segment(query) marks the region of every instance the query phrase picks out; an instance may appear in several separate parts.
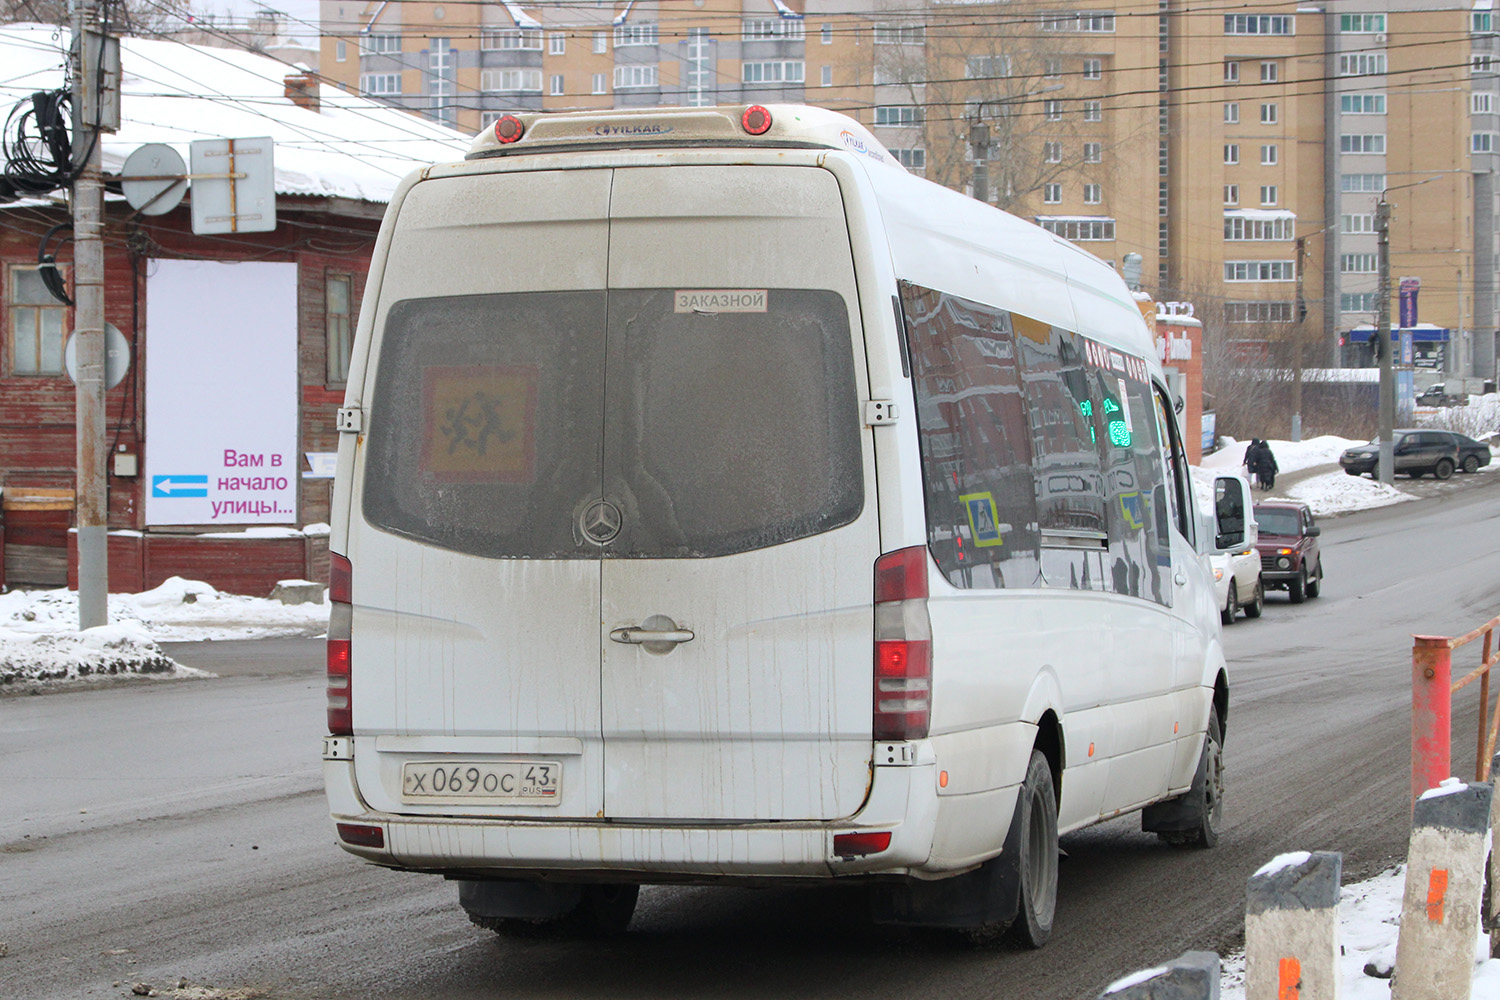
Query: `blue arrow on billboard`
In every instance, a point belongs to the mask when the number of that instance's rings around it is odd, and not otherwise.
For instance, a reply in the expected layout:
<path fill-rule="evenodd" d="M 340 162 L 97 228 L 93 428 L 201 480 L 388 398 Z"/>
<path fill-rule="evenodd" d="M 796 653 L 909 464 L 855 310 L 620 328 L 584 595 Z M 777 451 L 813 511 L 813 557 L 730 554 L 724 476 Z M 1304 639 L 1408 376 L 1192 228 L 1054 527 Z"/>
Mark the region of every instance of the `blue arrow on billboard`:
<path fill-rule="evenodd" d="M 170 498 L 206 498 L 208 477 L 204 475 L 154 475 L 152 479 L 152 496 Z"/>

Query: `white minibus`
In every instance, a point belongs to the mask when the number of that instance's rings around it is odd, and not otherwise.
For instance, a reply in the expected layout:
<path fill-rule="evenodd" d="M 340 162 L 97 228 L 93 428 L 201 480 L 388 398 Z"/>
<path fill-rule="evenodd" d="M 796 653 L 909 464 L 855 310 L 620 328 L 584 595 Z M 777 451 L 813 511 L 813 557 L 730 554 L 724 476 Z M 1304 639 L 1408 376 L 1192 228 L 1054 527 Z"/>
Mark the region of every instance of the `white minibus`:
<path fill-rule="evenodd" d="M 1135 810 L 1167 842 L 1212 845 L 1220 824 L 1228 686 L 1208 554 L 1240 540 L 1197 512 L 1175 407 L 1137 302 L 1106 263 L 1036 226 L 910 174 L 856 121 L 823 109 L 775 105 L 506 115 L 476 139 L 465 161 L 433 165 L 407 178 L 392 198 L 375 250 L 351 361 L 334 493 L 325 780 L 340 846 L 379 866 L 451 877 L 473 922 L 498 931 L 534 924 L 606 933 L 627 927 L 641 884 L 778 884 L 867 880 L 877 921 L 963 929 L 1041 946 L 1054 925 L 1060 834 Z"/>

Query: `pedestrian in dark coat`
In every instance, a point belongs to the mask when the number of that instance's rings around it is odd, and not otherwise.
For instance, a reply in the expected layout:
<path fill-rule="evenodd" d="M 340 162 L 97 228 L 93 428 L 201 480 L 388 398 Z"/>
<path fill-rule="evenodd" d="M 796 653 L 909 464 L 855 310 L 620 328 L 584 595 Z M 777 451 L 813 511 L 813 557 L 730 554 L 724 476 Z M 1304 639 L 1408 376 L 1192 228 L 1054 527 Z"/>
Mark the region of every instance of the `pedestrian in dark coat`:
<path fill-rule="evenodd" d="M 1263 489 L 1269 490 L 1274 488 L 1275 480 L 1279 467 L 1269 446 L 1268 442 L 1261 441 L 1257 455 L 1257 463 L 1256 470 Z"/>
<path fill-rule="evenodd" d="M 1244 455 L 1243 464 L 1247 478 L 1253 487 L 1260 487 L 1260 482 L 1258 470 L 1259 452 L 1262 443 L 1260 439 L 1253 438 L 1247 446 Z"/>

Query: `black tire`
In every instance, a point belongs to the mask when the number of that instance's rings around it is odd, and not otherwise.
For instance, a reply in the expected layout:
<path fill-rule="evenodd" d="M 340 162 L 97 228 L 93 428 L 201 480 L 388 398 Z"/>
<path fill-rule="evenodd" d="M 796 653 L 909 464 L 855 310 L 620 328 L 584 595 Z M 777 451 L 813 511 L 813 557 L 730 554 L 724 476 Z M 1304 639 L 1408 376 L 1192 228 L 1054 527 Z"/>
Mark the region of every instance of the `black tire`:
<path fill-rule="evenodd" d="M 1222 625 L 1230 625 L 1234 623 L 1238 606 L 1237 601 L 1237 585 L 1232 580 L 1227 593 L 1226 603 L 1220 612 L 1221 621 Z"/>
<path fill-rule="evenodd" d="M 1305 566 L 1298 576 L 1288 582 L 1287 586 L 1289 601 L 1293 604 L 1302 604 L 1307 598 L 1307 577 Z"/>
<path fill-rule="evenodd" d="M 1449 459 L 1445 458 L 1439 460 L 1436 464 L 1433 470 L 1434 477 L 1439 480 L 1446 480 L 1452 476 L 1454 471 L 1454 463 Z"/>
<path fill-rule="evenodd" d="M 1348 475 L 1358 477 L 1363 475 L 1363 473 L 1359 471 L 1352 469 L 1347 469 L 1345 470 Z"/>
<path fill-rule="evenodd" d="M 1323 573 L 1320 560 L 1313 575 L 1308 581 L 1306 587 L 1306 594 L 1308 598 L 1316 598 L 1320 595 Z"/>
<path fill-rule="evenodd" d="M 1194 813 L 1195 819 L 1191 829 L 1158 833 L 1161 839 L 1173 845 L 1211 848 L 1217 845 L 1222 818 L 1224 785 L 1222 752 L 1223 738 L 1217 707 L 1210 708 L 1207 731 L 1198 769 L 1191 787 L 1183 798 L 1184 802 Z"/>
<path fill-rule="evenodd" d="M 1059 858 L 1057 808 L 1052 772 L 1045 756 L 1035 748 L 1031 754 L 1027 775 L 1019 793 L 1022 798 L 1018 818 L 1021 824 L 1018 859 L 1020 874 L 1018 913 L 1008 932 L 1013 941 L 1023 947 L 1033 949 L 1042 947 L 1050 937 L 1056 911 Z"/>
<path fill-rule="evenodd" d="M 1264 605 L 1264 589 L 1262 583 L 1258 580 L 1256 585 L 1252 602 L 1244 607 L 1245 612 L 1247 619 L 1257 619 L 1262 616 Z"/>
<path fill-rule="evenodd" d="M 1474 474 L 1480 466 L 1479 460 L 1477 456 L 1471 454 L 1464 458 L 1461 465 L 1462 471 L 1467 474 Z"/>

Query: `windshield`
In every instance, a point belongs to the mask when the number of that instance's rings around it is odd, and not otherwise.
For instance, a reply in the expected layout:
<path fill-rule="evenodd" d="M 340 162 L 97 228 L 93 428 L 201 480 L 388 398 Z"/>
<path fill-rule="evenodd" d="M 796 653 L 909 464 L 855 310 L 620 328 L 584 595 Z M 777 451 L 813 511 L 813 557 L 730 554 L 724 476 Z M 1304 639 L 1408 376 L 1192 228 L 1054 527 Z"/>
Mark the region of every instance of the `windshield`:
<path fill-rule="evenodd" d="M 1300 517 L 1298 511 L 1282 508 L 1257 508 L 1254 512 L 1262 534 L 1290 535 L 1294 536 L 1300 533 Z"/>

